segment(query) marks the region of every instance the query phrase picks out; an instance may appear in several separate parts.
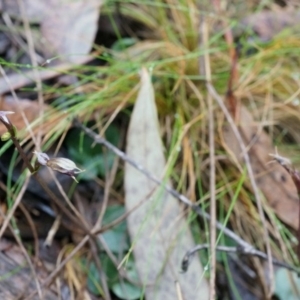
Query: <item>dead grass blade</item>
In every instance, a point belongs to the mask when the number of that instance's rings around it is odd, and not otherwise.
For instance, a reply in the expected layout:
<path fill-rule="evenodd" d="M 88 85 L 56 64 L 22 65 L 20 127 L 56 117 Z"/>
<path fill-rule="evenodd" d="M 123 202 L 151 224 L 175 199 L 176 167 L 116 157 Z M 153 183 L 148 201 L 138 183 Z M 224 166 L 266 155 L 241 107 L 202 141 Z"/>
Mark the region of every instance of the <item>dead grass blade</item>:
<path fill-rule="evenodd" d="M 213 98 L 209 92 L 207 96 L 208 108 L 209 138 L 209 154 L 210 174 L 209 178 L 210 182 L 210 243 L 210 257 L 211 265 L 209 295 L 210 299 L 213 300 L 216 298 L 216 289 L 215 285 L 216 279 L 216 176 L 215 153 L 215 141 L 214 118 L 214 113 Z M 200 58 L 200 72 L 203 68 L 206 82 L 211 83 L 211 73 L 210 58 L 208 52 L 206 51 L 203 57 Z M 209 42 L 207 21 L 204 19 L 201 21 L 200 34 L 202 37 L 201 45 L 204 49 L 208 50 L 208 40 Z"/>

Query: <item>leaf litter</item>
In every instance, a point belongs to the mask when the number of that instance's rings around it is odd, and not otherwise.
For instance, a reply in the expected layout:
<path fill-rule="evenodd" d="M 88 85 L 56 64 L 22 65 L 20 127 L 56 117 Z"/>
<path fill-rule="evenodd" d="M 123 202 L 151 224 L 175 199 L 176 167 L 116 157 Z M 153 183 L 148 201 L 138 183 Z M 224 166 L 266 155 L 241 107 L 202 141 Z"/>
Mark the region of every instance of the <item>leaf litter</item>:
<path fill-rule="evenodd" d="M 22 10 L 19 5 L 19 1 L 15 0 L 3 1 L 1 8 L 3 12 L 21 20 L 25 17 L 28 18 L 28 21 L 40 25 L 40 34 L 42 37 L 42 49 L 45 59 L 55 56 L 59 56 L 60 60 L 76 63 L 79 57 L 81 59 L 90 52 L 97 30 L 97 24 L 100 12 L 100 7 L 104 1 L 100 0 L 94 0 L 90 1 L 78 0 L 74 1 L 64 0 L 52 0 L 44 2 L 33 0 L 27 0 L 23 2 L 25 14 L 22 14 Z"/>
<path fill-rule="evenodd" d="M 180 274 L 177 263 L 183 256 L 187 250 L 195 246 L 182 208 L 175 198 L 159 188 L 151 181 L 129 165 L 125 167 L 125 204 L 128 211 L 141 201 L 147 199 L 143 205 L 128 217 L 127 221 L 131 240 L 134 241 L 133 250 L 135 260 L 142 284 L 145 288 L 145 297 L 151 299 L 176 299 L 177 295 L 174 283 L 178 282 L 183 297 L 187 299 L 208 299 L 208 286 L 204 277 L 204 270 L 196 256 L 190 270 L 184 275 Z M 141 87 L 132 114 L 128 132 L 126 153 L 147 168 L 150 173 L 159 178 L 163 178 L 166 166 L 158 122 L 154 91 L 149 73 L 143 68 L 141 74 Z"/>
<path fill-rule="evenodd" d="M 194 291 L 196 286 L 192 281 L 185 286 L 185 277 L 177 273 L 177 268 L 182 257 L 175 251 L 185 250 L 194 245 L 190 232 L 182 210 L 174 199 L 148 182 L 141 174 L 135 173 L 135 181 L 125 177 L 125 189 L 129 181 L 137 201 L 149 198 L 148 203 L 153 204 L 146 212 L 144 207 L 138 209 L 133 215 L 140 221 L 140 225 L 135 227 L 128 217 L 128 228 L 130 232 L 135 262 L 129 261 L 137 265 L 141 281 L 148 275 L 145 271 L 154 269 L 153 274 L 154 281 L 158 270 L 166 270 L 161 274 L 162 282 L 167 282 L 172 288 L 171 294 L 175 300 L 187 289 Z M 35 49 L 44 59 L 46 67 L 38 72 L 43 80 L 51 79 L 68 70 L 81 59 L 85 61 L 90 61 L 90 57 L 86 57 L 90 51 L 96 34 L 102 1 L 78 1 L 68 6 L 69 2 L 53 0 L 46 3 L 32 0 L 24 0 L 25 15 L 30 23 L 38 26 L 36 35 L 34 35 Z M 261 122 L 253 121 L 258 119 L 246 105 L 242 105 L 237 111 L 237 125 L 245 143 L 248 147 L 250 158 L 258 186 L 264 195 L 267 203 L 281 220 L 295 230 L 298 225 L 298 196 L 291 179 L 287 172 L 275 164 L 269 164 L 270 158 L 268 154 L 274 152 L 271 136 L 264 132 Z M 164 40 L 155 41 L 149 40 L 140 41 L 134 36 L 133 46 L 128 45 L 128 52 L 122 45 L 115 56 L 119 59 L 118 64 L 129 58 L 138 60 L 142 56 L 147 62 L 154 58 L 158 60 L 171 57 L 179 60 L 178 67 L 174 61 L 172 66 L 165 62 L 167 68 L 159 67 L 159 73 L 154 67 L 154 81 L 159 81 L 161 75 L 169 77 L 169 66 L 182 76 L 172 91 L 172 96 L 177 99 L 177 92 L 184 94 L 182 84 L 186 75 L 190 76 L 189 64 L 190 58 L 186 60 L 184 56 L 189 53 L 187 45 L 180 47 L 172 39 L 176 39 L 176 35 L 169 41 L 169 32 L 162 28 L 155 32 L 155 26 L 157 11 L 150 8 L 147 15 L 151 30 L 155 33 L 149 36 L 162 36 Z M 137 139 L 138 145 L 141 149 L 131 149 L 149 169 L 156 176 L 163 176 L 166 166 L 162 144 L 158 128 L 156 112 L 147 123 L 133 115 L 131 125 L 136 117 L 140 122 L 128 134 L 128 141 Z M 276 12 L 271 9 L 248 17 L 240 22 L 245 27 L 251 27 L 260 37 L 264 41 L 271 41 L 277 32 L 287 26 L 294 29 L 298 22 L 297 10 L 282 9 Z M 39 107 L 36 101 L 26 100 L 23 96 L 18 104 L 8 96 L 2 95 L 1 110 L 6 110 L 18 112 L 23 111 L 30 124 L 36 122 L 39 117 Z M 50 119 L 44 119 L 41 126 L 35 125 L 34 134 L 40 129 L 47 142 L 47 134 L 57 123 L 65 121 L 65 115 L 59 110 L 54 109 L 50 104 L 44 104 L 43 109 L 49 112 Z M 241 150 L 229 126 L 225 125 L 222 132 L 224 148 L 229 150 L 233 162 L 242 165 Z M 7 14 L 17 26 L 24 21 L 24 15 L 20 12 L 19 1 L 11 1 L 1 0 L 0 5 L 3 14 Z M 33 83 L 36 79 L 31 72 L 18 74 L 14 71 L 9 70 L 8 76 L 13 86 L 18 89 Z M 145 253 L 150 250 L 142 244 L 144 238 L 161 241 L 160 231 L 164 234 L 170 234 L 170 240 L 166 239 L 156 245 L 164 250 L 159 251 L 157 256 L 145 257 Z M 170 10 L 169 18 L 173 17 L 178 21 L 174 27 L 179 29 L 179 36 L 183 37 L 182 44 L 186 42 L 182 24 L 189 25 L 181 6 L 177 12 L 175 5 Z M 156 107 L 150 79 L 143 70 L 144 77 L 148 77 L 148 86 L 144 101 L 152 97 L 149 113 L 153 112 L 161 106 Z M 176 270 L 173 274 L 180 284 L 179 292 L 174 296 L 175 284 L 168 281 L 169 267 L 169 261 Z M 262 90 L 256 93 L 249 80 L 244 89 L 238 88 L 237 93 L 245 97 L 245 93 L 253 93 L 254 97 L 260 98 Z M 199 279 L 203 274 L 203 269 L 197 257 L 193 263 L 190 273 Z M 9 117 L 19 130 L 26 128 L 26 124 L 19 112 Z M 125 12 L 133 17 L 137 7 L 140 15 L 148 10 L 143 5 L 130 6 L 130 12 Z M 7 44 L 12 39 L 25 37 L 24 30 L 10 34 L 10 39 L 6 40 L 3 49 L 7 49 Z M 182 239 L 182 246 L 181 250 L 168 251 L 168 244 L 180 240 L 179 247 L 180 243 Z M 1 94 L 7 93 L 11 90 L 5 81 L 0 77 L 0 86 Z M 213 69 L 217 70 L 216 65 L 220 64 L 222 70 L 222 52 L 217 60 L 212 54 Z M 174 223 L 180 228 L 185 228 L 186 236 L 175 239 L 177 232 Z M 281 76 L 281 84 L 289 87 L 289 95 L 294 89 L 295 81 L 290 84 L 286 84 L 286 77 Z M 57 73 L 45 68 L 52 64 L 52 58 L 54 63 L 58 64 Z M 115 293 L 122 298 L 122 284 L 115 286 Z M 126 207 L 129 207 L 133 197 L 126 195 Z M 96 109 L 93 119 L 97 116 L 105 117 L 105 113 L 100 112 Z M 153 293 L 146 283 L 142 281 L 146 288 L 146 296 Z M 127 6 L 123 2 L 117 11 L 123 13 L 123 8 Z M 122 32 L 126 32 L 126 21 L 121 24 Z M 157 90 L 160 103 L 164 92 Z M 145 113 L 145 107 L 139 108 L 141 116 Z M 72 273 L 74 285 L 77 280 L 73 269 Z M 158 292 L 164 292 L 157 280 Z M 101 88 L 105 89 L 107 82 L 101 83 Z M 206 290 L 206 282 L 203 278 L 201 282 Z M 114 81 L 118 78 L 119 74 L 113 74 Z M 68 65 L 58 61 L 71 61 Z M 126 171 L 134 173 L 127 165 Z M 152 211 L 158 214 L 152 219 Z M 143 136 L 142 143 L 138 140 L 139 136 Z M 205 152 L 205 141 L 204 146 L 199 152 Z M 148 232 L 148 236 L 143 236 L 142 232 Z M 14 57 L 10 54 L 9 58 L 12 62 Z M 125 72 L 131 72 L 132 65 Z M 146 269 L 142 266 L 148 261 Z M 253 82 L 259 82 L 259 76 Z M 144 140 L 149 135 L 149 142 Z M 77 290 L 81 287 L 76 282 Z M 199 17 L 195 14 L 193 20 Z M 145 153 L 139 153 L 142 148 Z M 148 35 L 146 31 L 143 38 Z M 118 232 L 119 239 L 122 234 Z M 97 267 L 93 272 L 98 272 Z M 24 61 L 30 61 L 27 57 Z M 123 94 L 119 91 L 122 99 Z M 119 39 L 118 43 L 123 45 Z M 160 259 L 166 263 L 162 264 Z M 238 218 L 244 215 L 241 213 Z M 192 38 L 189 42 L 193 43 Z"/>
<path fill-rule="evenodd" d="M 271 208 L 275 211 L 276 215 L 287 224 L 296 230 L 298 227 L 298 208 L 299 202 L 297 193 L 292 179 L 287 172 L 278 165 L 274 164 L 269 164 L 270 160 L 270 153 L 274 152 L 274 147 L 270 138 L 260 127 L 260 125 L 255 121 L 246 107 L 241 106 L 237 117 L 239 121 L 237 125 L 244 140 L 244 144 L 248 146 L 251 163 L 256 179 L 257 184 L 269 203 Z M 241 164 L 243 160 L 241 153 L 241 149 L 229 125 L 225 125 L 223 131 L 223 136 L 226 146 Z"/>

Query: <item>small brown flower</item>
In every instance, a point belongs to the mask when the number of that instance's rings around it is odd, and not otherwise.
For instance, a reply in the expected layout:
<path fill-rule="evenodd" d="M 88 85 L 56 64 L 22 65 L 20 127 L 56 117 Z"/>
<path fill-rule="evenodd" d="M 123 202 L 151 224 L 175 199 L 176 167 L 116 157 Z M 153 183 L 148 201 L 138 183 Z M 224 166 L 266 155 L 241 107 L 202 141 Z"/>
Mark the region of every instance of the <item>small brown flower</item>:
<path fill-rule="evenodd" d="M 78 182 L 75 177 L 75 175 L 79 173 L 84 172 L 84 170 L 82 170 L 76 166 L 76 164 L 72 161 L 66 158 L 51 158 L 47 161 L 46 165 L 50 168 L 61 173 L 69 175 L 72 178 L 77 182 Z"/>
<path fill-rule="evenodd" d="M 75 175 L 84 171 L 77 167 L 75 163 L 69 159 L 65 158 L 49 158 L 47 154 L 34 151 L 36 152 L 33 153 L 37 155 L 38 162 L 42 165 L 45 165 L 55 171 L 68 175 L 73 178 L 76 182 L 78 182 L 75 177 Z"/>

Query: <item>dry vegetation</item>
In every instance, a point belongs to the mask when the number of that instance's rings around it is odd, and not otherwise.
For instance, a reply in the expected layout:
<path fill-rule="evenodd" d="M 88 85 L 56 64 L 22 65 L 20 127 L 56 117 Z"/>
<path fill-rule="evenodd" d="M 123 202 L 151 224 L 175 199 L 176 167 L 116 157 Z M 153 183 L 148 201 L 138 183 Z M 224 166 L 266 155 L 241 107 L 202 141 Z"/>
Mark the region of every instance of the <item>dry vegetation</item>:
<path fill-rule="evenodd" d="M 124 157 L 96 144 L 96 139 L 88 139 L 74 123 L 74 118 L 123 151 L 131 137 L 128 128 L 138 96 L 144 86 L 140 80 L 141 68 L 151 74 L 152 80 L 143 96 L 147 99 L 153 88 L 163 146 L 150 144 L 150 151 L 162 150 L 167 161 L 160 166 L 144 157 L 142 162 L 164 170 L 165 177 L 153 174 L 165 183 L 169 180 L 176 191 L 190 201 L 190 207 L 197 207 L 211 215 L 211 219 L 197 216 L 197 210 L 188 209 L 185 215 L 196 243 L 238 247 L 238 242 L 216 227 L 216 222 L 225 226 L 257 250 L 296 268 L 300 262 L 297 256 L 297 233 L 299 220 L 298 195 L 292 179 L 280 164 L 270 163 L 276 146 L 280 155 L 290 158 L 296 169 L 300 164 L 298 159 L 300 135 L 300 52 L 299 7 L 296 1 L 195 1 L 191 0 L 121 1 L 91 1 L 93 9 L 100 13 L 100 20 L 94 23 L 96 34 L 88 47 L 61 48 L 55 44 L 55 54 L 49 53 L 41 43 L 41 36 L 51 41 L 52 35 L 44 29 L 51 20 L 32 22 L 23 0 L 18 0 L 14 5 L 24 10 L 17 16 L 3 4 L 0 30 L 8 45 L 1 45 L 0 110 L 16 112 L 8 117 L 18 130 L 18 138 L 30 161 L 34 149 L 56 156 L 68 157 L 87 171 L 78 175 L 78 186 L 67 175 L 48 173 L 43 168 L 31 177 L 26 171 L 19 154 L 12 146 L 12 141 L 3 142 L 0 152 L 2 211 L 1 248 L 4 262 L 7 257 L 15 262 L 2 263 L 0 296 L 9 299 L 22 294 L 28 299 L 47 292 L 46 299 L 91 299 L 143 299 L 145 291 L 141 287 L 140 278 L 129 272 L 136 268 L 132 253 L 138 240 L 126 235 L 126 223 L 108 235 L 114 242 L 105 244 L 103 234 L 116 225 L 128 205 L 123 185 L 126 172 Z M 276 293 L 279 298 L 289 292 L 297 294 L 288 283 L 284 288 L 277 282 L 293 282 L 293 273 L 284 273 L 266 259 L 220 251 L 202 250 L 199 255 L 204 271 L 202 280 L 209 286 L 212 300 L 215 291 L 218 299 L 242 299 L 246 295 L 251 299 L 265 299 Z M 41 246 L 54 222 L 58 222 L 57 234 L 49 247 Z M 71 37 L 73 31 L 52 19 L 53 28 Z M 54 198 L 67 204 L 67 212 L 61 215 Z M 55 195 L 50 196 L 38 183 L 41 179 Z M 83 16 L 70 13 L 70 20 L 86 21 Z M 32 282 L 26 291 L 25 276 L 33 276 Z M 124 293 L 124 280 L 132 285 Z M 5 292 L 10 276 L 14 277 L 13 282 Z M 180 294 L 173 285 L 172 289 L 180 300 Z M 8 129 L 2 125 L 0 131 L 3 135 Z M 119 272 L 110 271 L 121 264 Z M 22 270 L 11 276 L 19 265 Z"/>

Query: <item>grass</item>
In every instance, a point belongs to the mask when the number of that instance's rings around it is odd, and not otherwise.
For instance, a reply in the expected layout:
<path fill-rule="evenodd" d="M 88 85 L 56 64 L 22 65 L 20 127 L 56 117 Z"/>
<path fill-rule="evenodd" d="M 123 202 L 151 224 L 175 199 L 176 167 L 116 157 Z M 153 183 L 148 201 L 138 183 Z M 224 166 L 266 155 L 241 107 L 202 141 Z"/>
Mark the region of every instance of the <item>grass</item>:
<path fill-rule="evenodd" d="M 116 42 L 122 43 L 123 38 L 114 20 L 117 13 L 139 23 L 143 29 L 136 32 L 134 44 L 128 48 L 114 50 L 114 48 L 96 47 L 95 58 L 102 64 L 98 66 L 82 65 L 64 73 L 78 78 L 76 86 L 61 86 L 57 83 L 53 84 L 43 83 L 44 100 L 54 108 L 45 114 L 45 119 L 41 122 L 51 124 L 43 138 L 43 151 L 47 150 L 65 136 L 65 132 L 70 128 L 73 116 L 79 117 L 84 123 L 93 119 L 99 132 L 111 123 L 116 124 L 123 117 L 118 114 L 111 120 L 112 114 L 118 109 L 125 115 L 129 116 L 136 97 L 136 88 L 139 83 L 138 71 L 144 66 L 151 70 L 154 84 L 162 134 L 167 158 L 167 172 L 177 190 L 205 208 L 209 207 L 209 160 L 207 106 L 207 93 L 203 76 L 199 70 L 198 60 L 206 51 L 199 43 L 198 20 L 204 16 L 208 19 L 210 37 L 208 50 L 211 62 L 212 80 L 214 86 L 222 96 L 227 92 L 231 61 L 228 47 L 223 37 L 225 29 L 215 30 L 215 26 L 220 18 L 215 14 L 211 15 L 206 11 L 198 11 L 195 1 L 158 1 L 122 1 L 117 5 L 115 1 L 107 1 L 101 12 L 109 17 L 116 32 Z M 297 160 L 300 120 L 298 100 L 300 55 L 299 33 L 288 29 L 274 37 L 272 41 L 264 43 L 257 40 L 249 44 L 247 39 L 242 40 L 242 53 L 238 62 L 239 77 L 234 88 L 235 95 L 250 111 L 257 121 L 264 120 L 263 128 L 267 129 L 276 145 L 283 151 L 287 149 L 291 158 Z M 229 224 L 236 233 L 263 251 L 265 243 L 262 239 L 262 227 L 248 180 L 231 160 L 220 138 L 220 130 L 224 123 L 220 109 L 215 104 L 214 113 L 217 126 L 215 130 L 216 139 L 215 144 L 217 156 L 216 195 L 219 214 L 218 219 L 225 224 Z M 268 223 L 271 228 L 272 249 L 278 258 L 294 263 L 298 262 L 293 249 L 295 244 L 294 232 L 277 219 L 265 202 L 265 210 L 272 221 Z M 12 191 L 19 191 L 22 184 L 21 180 L 12 185 L 12 167 L 8 172 L 7 188 Z M 5 62 L 4 66 L 17 72 L 29 66 Z M 208 233 L 209 224 L 204 221 L 201 241 L 209 242 Z M 237 8 L 230 17 L 230 27 L 234 28 L 240 13 Z M 37 119 L 32 122 L 33 129 L 40 127 L 41 120 Z M 24 87 L 23 91 L 34 92 L 34 88 Z M 122 177 L 123 168 L 119 167 L 117 176 Z M 119 185 L 116 189 L 122 196 L 123 192 Z M 124 128 L 120 128 L 121 134 L 126 135 Z M 221 232 L 218 239 L 224 240 Z M 38 69 L 48 69 L 47 65 Z M 230 277 L 230 272 L 227 268 L 226 273 Z M 80 86 L 80 93 L 75 88 Z"/>

